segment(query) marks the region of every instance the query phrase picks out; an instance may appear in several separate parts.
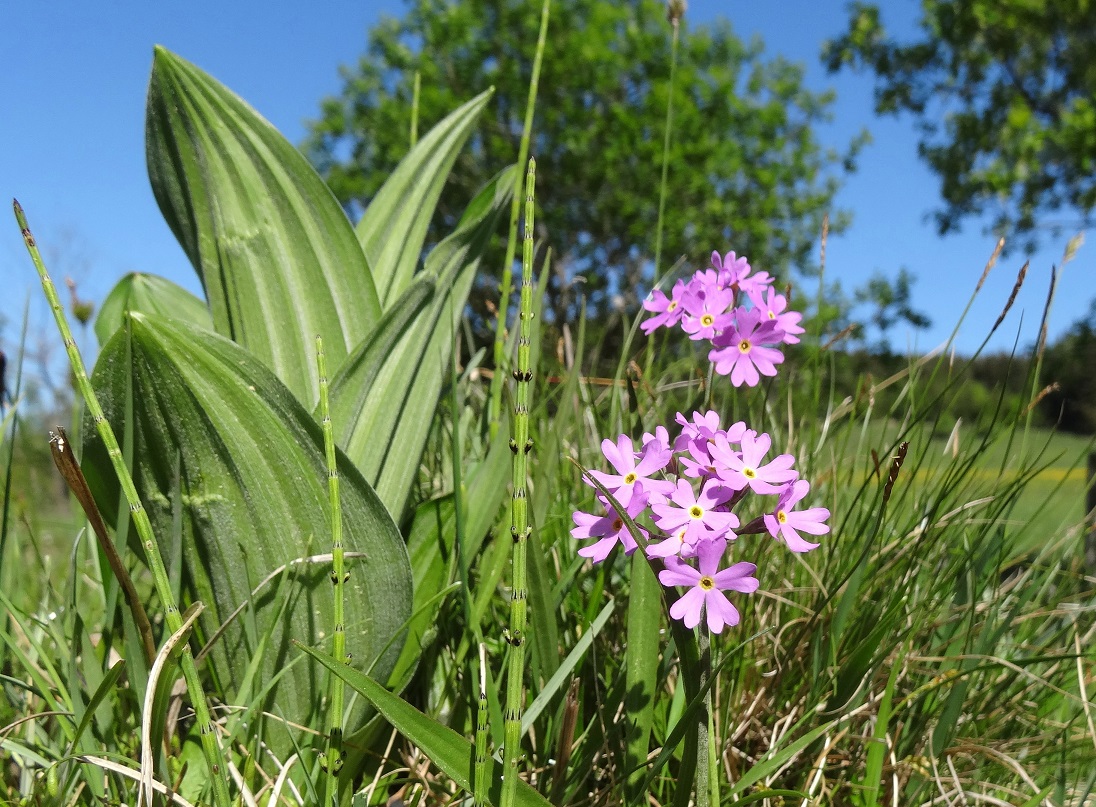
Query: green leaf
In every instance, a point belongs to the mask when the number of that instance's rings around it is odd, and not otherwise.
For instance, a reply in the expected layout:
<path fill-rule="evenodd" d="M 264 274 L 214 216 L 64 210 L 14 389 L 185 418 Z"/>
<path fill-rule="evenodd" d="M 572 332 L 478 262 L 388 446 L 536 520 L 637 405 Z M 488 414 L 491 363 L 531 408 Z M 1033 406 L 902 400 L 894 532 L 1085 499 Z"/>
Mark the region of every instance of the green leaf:
<path fill-rule="evenodd" d="M 106 344 L 92 378 L 108 420 L 121 434 L 128 387 L 132 388 L 133 477 L 161 544 L 166 544 L 172 531 L 172 490 L 180 489 L 183 578 L 193 596 L 208 605 L 200 626 L 207 639 L 267 575 L 287 563 L 329 550 L 327 474 L 320 426 L 264 365 L 233 342 L 185 323 L 130 314 L 129 325 Z M 346 603 L 346 645 L 357 666 L 365 668 L 411 615 L 411 573 L 404 541 L 382 503 L 342 452 L 337 453 L 349 579 Z M 308 639 L 332 633 L 334 625 L 329 563 L 292 564 L 283 583 L 294 591 L 285 607 L 269 585 L 252 598 L 243 618 L 233 620 L 211 653 L 213 671 L 225 698 L 232 699 L 273 620 L 256 692 L 288 663 L 290 637 Z M 273 688 L 267 701 L 293 720 L 307 722 L 319 704 L 323 675 L 315 668 L 296 665 Z M 82 463 L 101 508 L 109 518 L 118 505 L 117 487 L 100 441 L 86 436 Z M 384 676 L 392 669 L 400 649 L 398 640 L 384 652 L 374 670 Z M 361 711 L 347 723 L 350 729 L 362 715 Z"/>
<path fill-rule="evenodd" d="M 397 519 L 402 515 L 420 460 L 447 370 L 454 337 L 483 250 L 494 231 L 499 217 L 508 204 L 512 187 L 512 167 L 497 175 L 471 203 L 456 230 L 432 251 L 426 260 L 425 275 L 436 280 L 438 291 L 430 305 L 422 309 L 414 320 L 400 329 L 400 340 L 392 347 L 387 328 L 360 345 L 335 375 L 330 386 L 331 414 L 338 444 L 344 449 Z"/>
<path fill-rule="evenodd" d="M 373 679 L 349 666 L 298 643 L 299 647 L 337 675 L 366 699 L 403 735 L 426 754 L 442 771 L 468 792 L 472 792 L 472 770 L 474 759 L 474 747 L 470 741 L 430 718 L 387 690 Z M 519 779 L 515 804 L 519 807 L 550 807 L 550 803 L 534 789 Z M 487 795 L 488 802 L 497 806 L 501 793 L 500 773 L 494 759 L 487 760 L 487 773 L 490 786 Z"/>
<path fill-rule="evenodd" d="M 649 563 L 640 555 L 634 555 L 631 561 L 631 592 L 628 603 L 626 658 L 626 702 L 628 733 L 626 755 L 626 769 L 629 773 L 626 785 L 630 796 L 629 802 L 636 803 L 642 800 L 642 792 L 639 788 L 644 778 L 644 765 L 648 757 L 651 729 L 653 724 L 659 662 L 662 595 L 661 585 Z"/>
<path fill-rule="evenodd" d="M 398 298 L 409 284 L 417 266 L 434 209 L 453 164 L 475 126 L 494 89 L 489 89 L 456 109 L 424 136 L 399 164 L 374 197 L 356 228 L 356 234 L 373 270 L 373 279 L 382 305 L 385 309 Z"/>
<path fill-rule="evenodd" d="M 318 400 L 318 384 L 312 361 L 316 334 L 322 336 L 329 361 L 334 368 L 366 335 L 380 315 L 380 306 L 367 261 L 341 206 L 302 155 L 245 102 L 196 66 L 157 46 L 150 82 L 146 118 L 147 163 L 154 193 L 166 219 L 202 280 L 216 331 L 252 351 L 308 407 Z"/>
<path fill-rule="evenodd" d="M 156 275 L 132 272 L 124 276 L 114 287 L 103 302 L 95 323 L 95 331 L 99 343 L 102 347 L 122 325 L 125 313 L 133 311 L 151 315 L 183 320 L 207 329 L 212 329 L 213 325 L 209 310 L 205 302 L 176 284 Z"/>

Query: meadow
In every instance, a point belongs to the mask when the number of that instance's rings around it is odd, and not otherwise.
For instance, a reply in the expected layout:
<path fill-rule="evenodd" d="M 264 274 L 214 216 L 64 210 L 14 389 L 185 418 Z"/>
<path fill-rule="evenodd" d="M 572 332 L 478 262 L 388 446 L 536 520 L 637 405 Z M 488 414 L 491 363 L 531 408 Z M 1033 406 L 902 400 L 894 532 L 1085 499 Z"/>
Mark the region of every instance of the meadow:
<path fill-rule="evenodd" d="M 148 97 L 149 173 L 162 210 L 204 281 L 206 301 L 152 276 L 127 276 L 103 304 L 96 326 L 101 348 L 93 370 L 68 347 L 82 409 L 66 435 L 21 432 L 19 402 L 5 415 L 0 730 L 2 796 L 16 804 L 670 804 L 1089 804 L 1096 789 L 1092 576 L 1083 568 L 1084 460 L 1093 443 L 1032 427 L 1030 413 L 1000 406 L 975 428 L 941 436 L 920 396 L 941 375 L 946 396 L 962 395 L 965 369 L 945 356 L 911 365 L 895 407 L 876 412 L 872 387 L 849 399 L 837 393 L 818 321 L 788 316 L 743 259 L 707 243 L 624 326 L 612 379 L 587 373 L 595 324 L 579 318 L 556 344 L 546 338 L 544 251 L 535 244 L 535 164 L 523 154 L 476 195 L 454 231 L 427 251 L 425 218 L 486 99 L 475 97 L 419 140 L 355 226 L 301 155 L 229 90 L 178 56 L 158 48 Z M 511 255 L 522 249 L 519 302 L 493 349 L 469 350 L 460 319 L 484 249 L 510 213 Z M 42 472 L 44 447 L 88 491 L 78 515 L 36 492 L 58 483 Z M 57 317 L 60 343 L 72 345 L 65 316 L 33 236 L 33 212 L 16 207 L 18 222 Z M 674 280 L 707 285 L 687 306 L 728 305 L 674 321 Z M 714 354 L 689 338 L 708 316 Z M 1028 372 L 1032 401 L 1044 386 L 1036 360 Z"/>

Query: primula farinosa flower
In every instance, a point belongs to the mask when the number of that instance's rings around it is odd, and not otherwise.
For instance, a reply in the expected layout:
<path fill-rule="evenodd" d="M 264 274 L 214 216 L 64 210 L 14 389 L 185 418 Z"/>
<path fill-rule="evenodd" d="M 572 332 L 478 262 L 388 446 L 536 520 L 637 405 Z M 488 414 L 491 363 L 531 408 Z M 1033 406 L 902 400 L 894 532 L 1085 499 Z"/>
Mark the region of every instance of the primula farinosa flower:
<path fill-rule="evenodd" d="M 728 307 L 734 304 L 735 294 L 731 289 L 708 288 L 704 293 L 686 293 L 682 302 L 685 312 L 682 321 L 682 329 L 694 340 L 706 339 L 710 341 L 725 327 L 733 324 L 733 319 L 725 313 Z"/>
<path fill-rule="evenodd" d="M 798 479 L 792 454 L 783 454 L 768 460 L 773 438 L 752 430 L 741 420 L 724 429 L 717 411 L 677 413 L 678 434 L 672 434 L 661 424 L 643 436 L 639 452 L 627 434 L 602 442 L 602 451 L 616 473 L 589 472 L 619 503 L 619 510 L 610 506 L 606 496 L 598 495 L 604 514 L 574 511 L 572 537 L 588 542 L 577 553 L 596 562 L 604 561 L 619 544 L 627 555 L 635 551 L 638 539 L 625 528 L 625 516 L 635 521 L 645 540 L 647 558 L 664 566 L 657 576 L 663 585 L 688 587 L 669 613 L 692 629 L 706 616 L 708 630 L 717 633 L 739 622 L 739 613 L 724 593 L 731 590 L 749 594 L 758 588 L 755 564 L 723 562 L 733 547 L 750 542 L 750 536 L 769 534 L 795 552 L 806 552 L 819 546 L 802 537 L 826 534 L 829 512 L 826 508 L 793 509 L 811 490 L 808 481 Z M 757 497 L 776 496 L 776 500 L 759 503 Z M 751 514 L 743 526 L 738 511 Z"/>
<path fill-rule="evenodd" d="M 641 441 L 644 447 L 652 441 L 657 440 L 664 450 L 669 448 L 670 443 L 668 431 L 665 426 L 659 425 L 656 428 L 654 433 L 644 433 Z"/>
<path fill-rule="evenodd" d="M 679 322 L 684 312 L 680 302 L 686 291 L 686 284 L 684 280 L 679 279 L 673 287 L 669 299 L 660 289 L 655 289 L 642 304 L 645 310 L 656 312 L 656 316 L 645 321 L 641 326 L 645 334 L 649 334 L 661 326 L 671 326 Z"/>
<path fill-rule="evenodd" d="M 805 552 L 815 548 L 820 544 L 810 542 L 800 536 L 799 531 L 814 535 L 821 535 L 829 532 L 829 526 L 823 523 L 831 514 L 827 508 L 811 508 L 799 511 L 792 511 L 792 507 L 806 496 L 810 486 L 806 480 L 798 480 L 784 488 L 774 512 L 764 516 L 764 522 L 773 538 L 781 538 L 792 552 Z"/>
<path fill-rule="evenodd" d="M 705 413 L 694 412 L 691 421 L 679 412 L 676 416 L 676 422 L 681 425 L 682 429 L 674 444 L 674 449 L 678 451 L 685 450 L 690 442 L 696 440 L 707 440 L 720 430 L 720 419 L 717 412 L 710 410 Z"/>
<path fill-rule="evenodd" d="M 638 483 L 642 483 L 643 490 L 658 497 L 668 495 L 675 489 L 672 481 L 651 478 L 651 475 L 665 468 L 672 457 L 672 450 L 659 440 L 647 441 L 639 455 L 635 452 L 632 440 L 622 433 L 615 444 L 609 438 L 602 441 L 602 451 L 618 474 L 609 474 L 598 471 L 589 472 L 626 508 Z"/>
<path fill-rule="evenodd" d="M 714 633 L 720 633 L 725 625 L 736 626 L 740 619 L 738 611 L 723 592 L 727 589 L 749 594 L 757 590 L 760 582 L 753 576 L 757 567 L 752 563 L 736 563 L 723 570 L 718 570 L 728 542 L 722 539 L 702 541 L 696 548 L 699 570 L 672 556 L 665 559 L 665 569 L 659 573 L 659 581 L 666 586 L 689 586 L 688 590 L 670 608 L 671 617 L 682 620 L 686 627 L 692 629 L 700 623 L 702 613 L 706 615 L 708 628 Z"/>
<path fill-rule="evenodd" d="M 652 502 L 653 520 L 660 529 L 672 536 L 684 528 L 679 540 L 690 547 L 694 547 L 698 541 L 715 537 L 734 537 L 730 531 L 740 523 L 734 513 L 719 510 L 719 506 L 730 500 L 734 492 L 717 480 L 712 480 L 704 484 L 698 497 L 694 492 L 691 483 L 685 479 L 678 479 L 676 488 L 666 503 Z"/>
<path fill-rule="evenodd" d="M 765 318 L 774 322 L 779 330 L 783 332 L 782 341 L 788 344 L 795 344 L 799 342 L 798 335 L 806 332 L 799 324 L 802 318 L 802 313 L 787 310 L 787 300 L 783 295 L 777 294 L 774 289 L 768 288 L 765 294 L 758 294 L 750 295 L 750 299 Z"/>
<path fill-rule="evenodd" d="M 780 455 L 767 464 L 761 464 L 771 445 L 771 438 L 766 433 L 756 436 L 746 433 L 740 441 L 741 451 L 734 451 L 727 440 L 717 435 L 709 451 L 716 464 L 718 477 L 730 488 L 737 491 L 747 488 L 761 494 L 782 493 L 784 484 L 796 479 L 797 473 L 792 467 L 795 458 L 789 454 Z"/>
<path fill-rule="evenodd" d="M 637 543 L 628 530 L 618 511 L 608 505 L 599 497 L 602 504 L 608 511 L 607 515 L 600 516 L 579 511 L 573 512 L 573 519 L 576 525 L 571 531 L 571 535 L 578 540 L 597 538 L 595 544 L 584 546 L 578 550 L 578 555 L 589 558 L 596 563 L 603 561 L 618 543 L 622 544 L 626 554 L 631 554 L 637 547 Z M 630 518 L 635 519 L 648 505 L 647 495 L 641 490 L 636 490 L 628 505 L 622 505 Z M 641 528 L 640 532 L 647 538 L 648 532 Z"/>
<path fill-rule="evenodd" d="M 738 285 L 743 278 L 750 274 L 751 267 L 746 258 L 737 256 L 734 251 L 728 252 L 723 258 L 718 251 L 713 251 L 711 255 L 711 264 L 719 275 L 722 285 L 727 287 Z"/>
<path fill-rule="evenodd" d="M 775 347 L 783 343 L 796 344 L 804 330 L 800 325 L 802 314 L 787 310 L 787 298 L 774 292 L 772 276 L 765 272 L 753 272 L 747 260 L 730 251 L 725 257 L 716 251 L 711 254 L 712 268 L 694 272 L 689 281 L 677 280 L 669 297 L 659 290 L 652 291 L 642 306 L 656 315 L 641 324 L 645 333 L 650 334 L 659 327 L 679 324 L 692 340 L 709 340 L 714 346 L 708 355 L 718 374 L 730 376 L 733 386 L 757 386 L 762 376 L 774 376 L 785 356 Z"/>
<path fill-rule="evenodd" d="M 715 363 L 715 371 L 721 375 L 730 375 L 731 383 L 737 387 L 744 383 L 749 386 L 756 386 L 760 380 L 760 375 L 776 376 L 776 366 L 785 360 L 781 351 L 765 345 L 780 341 L 781 335 L 774 322 L 762 318 L 761 312 L 756 309 L 747 310 L 736 309 L 736 327 L 725 329 L 714 341 L 715 348 L 709 352 L 709 359 Z"/>

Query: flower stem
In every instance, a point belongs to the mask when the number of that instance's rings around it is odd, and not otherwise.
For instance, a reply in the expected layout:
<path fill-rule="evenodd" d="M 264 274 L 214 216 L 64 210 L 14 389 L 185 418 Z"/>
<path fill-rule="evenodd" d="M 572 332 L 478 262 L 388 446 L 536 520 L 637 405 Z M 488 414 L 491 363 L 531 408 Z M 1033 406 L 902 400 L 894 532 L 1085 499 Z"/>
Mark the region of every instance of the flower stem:
<path fill-rule="evenodd" d="M 716 775 L 716 770 L 712 762 L 713 749 L 712 744 L 714 738 L 710 730 L 711 700 L 711 689 L 707 688 L 704 697 L 704 707 L 697 712 L 697 745 L 698 749 L 695 786 L 696 802 L 697 807 L 709 807 L 711 797 L 715 789 L 713 781 Z M 711 675 L 711 659 L 710 634 L 705 625 L 699 626 L 699 637 L 698 642 L 700 654 L 699 668 L 701 679 L 699 683 L 702 690 L 706 688 Z"/>
<path fill-rule="evenodd" d="M 534 213 L 535 161 L 530 157 L 527 170 L 523 254 L 523 274 L 519 317 L 520 327 L 518 343 L 517 367 L 513 374 L 516 382 L 513 435 L 509 445 L 514 455 L 513 466 L 512 537 L 513 541 L 512 568 L 513 579 L 508 640 L 510 647 L 507 681 L 504 742 L 504 772 L 501 807 L 512 807 L 515 801 L 520 754 L 521 716 L 524 698 L 523 683 L 525 655 L 527 607 L 526 552 L 531 528 L 528 523 L 527 463 L 533 444 L 529 434 L 529 413 L 532 376 L 530 335 L 533 313 L 533 235 Z"/>
<path fill-rule="evenodd" d="M 96 397 L 77 346 L 67 322 L 64 310 L 29 227 L 22 207 L 13 199 L 14 212 L 28 251 L 39 275 L 46 298 L 53 312 L 56 323 L 66 349 L 77 387 L 109 455 L 112 465 L 128 504 L 132 520 L 144 550 L 158 596 L 165 608 L 164 620 L 169 634 L 174 634 L 183 626 L 183 619 L 176 604 L 165 566 L 146 511 L 140 499 L 114 433 Z M 195 714 L 203 752 L 209 767 L 214 800 L 217 807 L 229 807 L 230 801 L 224 755 L 219 742 L 189 643 L 184 646 L 180 664 Z"/>
<path fill-rule="evenodd" d="M 507 310 L 512 286 L 512 266 L 516 251 L 517 229 L 521 195 L 521 176 L 517 173 L 511 207 L 508 238 L 501 276 L 495 339 L 493 353 L 495 371 L 491 381 L 488 418 L 490 435 L 493 439 L 500 426 L 502 385 L 506 361 L 505 351 Z M 545 47 L 551 0 L 543 0 L 537 46 L 534 57 L 524 121 L 517 162 L 518 167 L 525 162 L 529 153 L 529 146 L 543 54 Z"/>
<path fill-rule="evenodd" d="M 414 77 L 411 115 L 410 134 L 410 148 L 414 148 L 417 143 L 418 137 L 418 122 L 420 98 L 421 78 L 421 72 L 416 70 Z"/>
<path fill-rule="evenodd" d="M 670 77 L 666 111 L 658 213 L 657 220 L 654 265 L 654 282 L 658 281 L 660 274 L 660 265 L 664 224 L 664 213 L 668 179 L 668 168 L 673 120 L 673 102 L 675 83 L 676 67 L 680 25 L 678 17 L 673 17 L 671 21 L 672 31 Z"/>
<path fill-rule="evenodd" d="M 320 399 L 319 406 L 328 474 L 329 502 L 331 513 L 332 547 L 332 567 L 331 578 L 334 588 L 334 622 L 333 655 L 338 661 L 346 658 L 345 638 L 344 590 L 350 574 L 345 570 L 339 483 L 334 437 L 329 405 L 329 392 L 326 359 L 321 337 L 316 336 L 316 350 Z M 329 678 L 329 698 L 327 744 L 323 766 L 326 772 L 324 788 L 325 794 L 323 803 L 328 806 L 338 803 L 338 780 L 343 761 L 342 743 L 343 733 L 344 681 L 338 676 L 332 674 Z"/>

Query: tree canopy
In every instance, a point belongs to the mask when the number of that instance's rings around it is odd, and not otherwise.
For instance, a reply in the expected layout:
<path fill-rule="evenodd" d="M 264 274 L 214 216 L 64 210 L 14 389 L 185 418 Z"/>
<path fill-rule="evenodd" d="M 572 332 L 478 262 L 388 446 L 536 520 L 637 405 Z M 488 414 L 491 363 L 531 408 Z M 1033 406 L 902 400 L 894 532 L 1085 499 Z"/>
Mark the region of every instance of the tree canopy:
<path fill-rule="evenodd" d="M 594 312 L 633 306 L 650 285 L 662 157 L 663 131 L 670 81 L 672 33 L 665 6 L 655 0 L 625 3 L 608 0 L 553 0 L 530 153 L 537 157 L 538 229 L 553 249 L 551 296 L 555 317 L 573 316 L 579 295 L 586 294 Z M 814 128 L 827 117 L 832 94 L 806 90 L 801 66 L 764 57 L 761 42 L 742 43 L 726 21 L 693 27 L 681 22 L 665 224 L 663 272 L 682 254 L 703 265 L 712 249 L 746 254 L 754 265 L 784 279 L 792 269 L 809 270 L 822 216 L 830 209 L 842 169 L 851 169 L 857 142 L 840 151 L 821 146 Z M 492 85 L 497 90 L 470 146 L 460 157 L 434 217 L 439 233 L 452 226 L 476 187 L 517 157 L 542 4 L 533 0 L 413 0 L 402 19 L 386 18 L 370 32 L 366 51 L 356 66 L 344 68 L 341 95 L 323 100 L 319 119 L 313 122 L 304 149 L 352 216 L 366 205 L 409 146 L 414 76 L 420 73 L 419 128 L 423 132 L 461 102 Z M 498 288 L 490 281 L 473 294 L 473 303 L 487 318 Z M 830 215 L 839 228 L 843 217 Z"/>
<path fill-rule="evenodd" d="M 1090 226 L 1096 195 L 1096 7 L 1086 0 L 923 0 L 919 34 L 910 42 L 888 35 L 876 4 L 859 2 L 852 5 L 847 32 L 826 46 L 826 60 L 831 71 L 850 65 L 875 72 L 877 113 L 913 113 L 921 130 L 919 152 L 940 179 L 944 206 L 934 214 L 940 233 L 958 229 L 964 219 L 989 214 L 999 235 L 1018 235 L 1029 250 L 1037 244 L 1039 229 Z"/>

